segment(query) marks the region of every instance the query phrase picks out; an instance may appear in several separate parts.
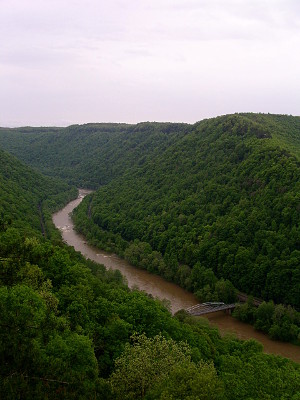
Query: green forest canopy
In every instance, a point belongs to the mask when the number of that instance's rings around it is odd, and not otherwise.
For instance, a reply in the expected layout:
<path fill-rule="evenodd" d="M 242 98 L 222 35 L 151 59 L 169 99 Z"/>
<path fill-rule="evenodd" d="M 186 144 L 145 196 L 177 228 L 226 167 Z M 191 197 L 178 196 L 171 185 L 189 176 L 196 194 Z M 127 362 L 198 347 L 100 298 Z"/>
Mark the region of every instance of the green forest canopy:
<path fill-rule="evenodd" d="M 161 303 L 140 292 L 128 289 L 118 271 L 113 272 L 85 260 L 82 256 L 63 244 L 51 230 L 47 238 L 41 234 L 41 227 L 38 223 L 41 213 L 38 206 L 45 197 L 53 209 L 74 194 L 73 189 L 54 180 L 43 177 L 1 150 L 0 178 L 5 188 L 9 188 L 11 208 L 7 206 L 4 195 L 0 197 L 0 206 L 3 211 L 0 229 L 0 399 L 124 399 L 164 399 L 168 398 L 240 400 L 261 399 L 299 399 L 300 383 L 300 365 L 282 358 L 263 354 L 261 345 L 252 340 L 244 342 L 230 337 L 221 338 L 218 331 L 181 313 L 174 318 Z M 143 366 L 142 374 L 131 379 L 137 363 Z M 15 210 L 14 204 L 26 205 L 21 214 Z M 50 215 L 48 211 L 44 214 L 45 224 L 50 227 Z M 140 379 L 146 383 L 141 392 Z M 22 185 L 22 177 L 26 177 L 26 185 Z M 65 196 L 57 198 L 58 193 Z"/>
<path fill-rule="evenodd" d="M 203 284 L 213 286 L 200 276 L 199 270 L 211 270 L 217 278 L 230 279 L 238 289 L 262 298 L 300 307 L 299 235 L 299 197 L 300 117 L 251 113 L 230 115 L 202 121 L 196 124 L 144 123 L 135 125 L 117 124 L 97 124 L 77 125 L 66 128 L 24 128 L 0 131 L 0 144 L 27 163 L 50 175 L 60 176 L 73 184 L 100 189 L 95 193 L 87 216 L 85 203 L 77 211 L 77 228 L 86 234 L 94 244 L 125 256 L 133 263 L 159 274 L 204 297 L 215 289 L 209 286 L 203 294 Z"/>
<path fill-rule="evenodd" d="M 70 186 L 62 180 L 46 177 L 26 166 L 14 157 L 0 149 L 0 221 L 3 226 L 9 224 L 21 230 L 39 232 L 45 235 L 50 235 L 51 226 L 44 215 L 50 216 L 52 212 L 60 208 L 69 200 L 75 197 L 77 192 L 76 188 Z"/>

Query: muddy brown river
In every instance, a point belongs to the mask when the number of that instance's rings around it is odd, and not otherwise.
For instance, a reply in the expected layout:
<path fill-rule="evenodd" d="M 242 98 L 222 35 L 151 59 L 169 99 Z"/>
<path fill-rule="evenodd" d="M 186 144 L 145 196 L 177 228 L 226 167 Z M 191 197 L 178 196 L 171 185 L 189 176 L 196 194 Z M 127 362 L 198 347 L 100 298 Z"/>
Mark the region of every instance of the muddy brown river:
<path fill-rule="evenodd" d="M 148 273 L 147 271 L 136 268 L 114 254 L 107 253 L 87 244 L 85 238 L 73 230 L 73 223 L 70 215 L 74 208 L 78 206 L 84 197 L 90 192 L 86 190 L 80 190 L 78 198 L 70 202 L 65 208 L 53 215 L 53 221 L 55 225 L 62 233 L 63 240 L 69 245 L 74 247 L 75 251 L 80 251 L 85 257 L 104 265 L 106 268 L 117 269 L 126 277 L 129 288 L 135 287 L 162 300 L 167 300 L 171 309 L 172 313 L 191 306 L 197 304 L 197 300 L 194 295 L 181 288 L 174 283 L 168 282 L 159 276 Z M 231 333 L 242 339 L 247 339 L 254 338 L 263 344 L 265 352 L 284 356 L 300 363 L 300 347 L 290 344 L 271 340 L 264 334 L 255 330 L 251 325 L 245 324 L 222 312 L 207 314 L 210 324 L 218 327 L 222 334 Z"/>

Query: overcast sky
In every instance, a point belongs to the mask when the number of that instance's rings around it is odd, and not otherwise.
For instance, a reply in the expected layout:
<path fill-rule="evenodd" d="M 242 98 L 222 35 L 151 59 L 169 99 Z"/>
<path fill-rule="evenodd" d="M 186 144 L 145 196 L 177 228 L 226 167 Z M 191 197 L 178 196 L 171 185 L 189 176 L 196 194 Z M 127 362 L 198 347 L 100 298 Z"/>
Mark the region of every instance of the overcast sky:
<path fill-rule="evenodd" d="M 0 0 L 0 126 L 47 125 L 65 126 L 76 123 L 99 122 L 117 122 L 164 121 L 195 122 L 205 118 L 236 112 L 264 112 L 300 115 L 300 0 L 74 0 Z"/>

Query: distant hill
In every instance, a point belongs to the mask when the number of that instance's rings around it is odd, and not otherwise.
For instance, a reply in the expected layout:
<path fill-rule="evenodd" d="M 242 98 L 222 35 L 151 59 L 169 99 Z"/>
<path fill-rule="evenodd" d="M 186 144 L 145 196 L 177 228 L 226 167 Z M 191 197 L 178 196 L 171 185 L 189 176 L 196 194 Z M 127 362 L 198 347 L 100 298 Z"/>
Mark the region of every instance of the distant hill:
<path fill-rule="evenodd" d="M 116 177 L 121 175 L 127 170 L 144 163 L 146 159 L 152 158 L 168 147 L 178 136 L 182 136 L 189 126 L 184 124 L 142 123 L 137 125 L 117 124 L 96 124 L 76 125 L 65 128 L 24 128 L 10 129 L 0 128 L 0 145 L 26 163 L 48 175 L 59 176 L 71 183 L 81 187 L 95 188 L 107 183 Z"/>
<path fill-rule="evenodd" d="M 76 196 L 76 189 L 70 186 L 61 180 L 56 179 L 43 176 L 42 174 L 23 164 L 13 156 L 0 149 L 0 223 L 18 228 L 27 233 L 31 231 L 35 233 L 39 232 L 47 236 L 49 233 L 49 218 L 52 212 L 62 206 L 67 201 Z"/>
<path fill-rule="evenodd" d="M 173 317 L 161 302 L 140 291 L 128 288 L 119 271 L 107 270 L 102 266 L 85 259 L 55 236 L 49 223 L 51 212 L 64 204 L 76 194 L 76 189 L 57 179 L 58 175 L 78 184 L 102 186 L 95 194 L 86 198 L 75 217 L 77 225 L 94 242 L 108 248 L 114 248 L 136 264 L 162 274 L 195 291 L 208 294 L 213 284 L 223 295 L 230 286 L 226 280 L 215 281 L 216 277 L 228 276 L 240 287 L 291 301 L 299 294 L 298 202 L 299 164 L 296 155 L 297 134 L 291 140 L 288 133 L 273 143 L 273 131 L 265 122 L 255 123 L 252 115 L 222 117 L 193 125 L 159 124 L 140 124 L 136 126 L 102 125 L 66 128 L 2 130 L 0 134 L 3 145 L 33 165 L 57 177 L 46 177 L 0 149 L 0 399 L 101 399 L 105 400 L 137 398 L 152 399 L 172 398 L 189 399 L 298 399 L 300 387 L 300 365 L 287 359 L 264 354 L 262 346 L 253 340 L 241 341 L 231 336 L 221 337 L 217 329 L 187 315 L 183 310 Z M 274 338 L 293 341 L 299 338 L 299 314 L 290 308 L 263 303 L 257 314 L 261 330 L 266 316 Z"/>
<path fill-rule="evenodd" d="M 200 122 L 180 133 L 170 145 L 134 168 L 130 169 L 95 193 L 87 215 L 83 204 L 78 211 L 77 226 L 86 234 L 93 237 L 94 243 L 107 248 L 121 251 L 133 263 L 143 265 L 153 272 L 161 274 L 195 293 L 211 282 L 203 277 L 202 268 L 213 271 L 218 278 L 230 279 L 237 288 L 251 294 L 276 301 L 300 306 L 299 290 L 300 286 L 300 236 L 299 232 L 300 190 L 299 147 L 300 119 L 292 117 L 249 115 L 232 115 Z M 164 258 L 150 256 L 155 251 Z M 128 244 L 137 239 L 143 244 Z M 144 262 L 148 255 L 153 262 Z M 113 232 L 112 236 L 102 232 Z M 289 120 L 292 127 L 289 132 Z"/>
<path fill-rule="evenodd" d="M 77 212 L 76 222 L 78 229 L 85 233 L 93 243 L 124 255 L 130 261 L 176 282 L 188 289 L 203 295 L 203 289 L 209 292 L 214 281 L 203 276 L 203 270 L 210 271 L 217 277 L 231 280 L 238 289 L 267 299 L 299 306 L 300 273 L 299 194 L 300 117 L 256 114 L 229 115 L 202 121 L 193 125 L 181 124 L 144 123 L 135 125 L 113 124 L 91 124 L 51 130 L 35 128 L 0 130 L 0 144 L 26 162 L 48 174 L 61 176 L 70 182 L 100 189 L 94 194 L 92 203 L 88 197 Z"/>
<path fill-rule="evenodd" d="M 254 121 L 261 124 L 265 125 L 272 132 L 272 136 L 271 141 L 272 145 L 276 145 L 281 148 L 286 149 L 292 154 L 300 161 L 300 117 L 296 117 L 285 115 L 259 114 L 249 113 L 247 114 L 241 114 Z"/>

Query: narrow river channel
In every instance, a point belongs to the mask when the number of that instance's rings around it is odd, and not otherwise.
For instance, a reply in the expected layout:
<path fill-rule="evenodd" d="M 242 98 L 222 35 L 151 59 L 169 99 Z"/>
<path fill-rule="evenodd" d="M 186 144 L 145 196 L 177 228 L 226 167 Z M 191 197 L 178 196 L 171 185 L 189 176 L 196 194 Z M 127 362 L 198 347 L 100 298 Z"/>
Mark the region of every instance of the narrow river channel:
<path fill-rule="evenodd" d="M 165 299 L 169 302 L 171 310 L 174 314 L 178 310 L 187 308 L 198 303 L 194 295 L 186 291 L 173 283 L 165 281 L 162 277 L 148 273 L 147 271 L 136 268 L 114 254 L 107 253 L 87 244 L 85 238 L 81 235 L 75 232 L 70 214 L 80 203 L 85 196 L 90 192 L 86 190 L 80 190 L 78 198 L 70 202 L 65 208 L 53 215 L 53 221 L 55 225 L 62 233 L 63 240 L 69 245 L 74 247 L 75 251 L 80 251 L 85 257 L 103 265 L 107 268 L 118 269 L 126 278 L 130 288 L 136 287 L 162 300 Z M 242 339 L 248 339 L 253 338 L 259 341 L 263 344 L 265 352 L 284 356 L 300 363 L 300 347 L 288 343 L 284 343 L 270 340 L 267 336 L 260 332 L 255 331 L 252 326 L 243 323 L 222 312 L 218 313 L 208 314 L 206 318 L 209 320 L 210 324 L 218 327 L 222 334 L 231 333 Z"/>

